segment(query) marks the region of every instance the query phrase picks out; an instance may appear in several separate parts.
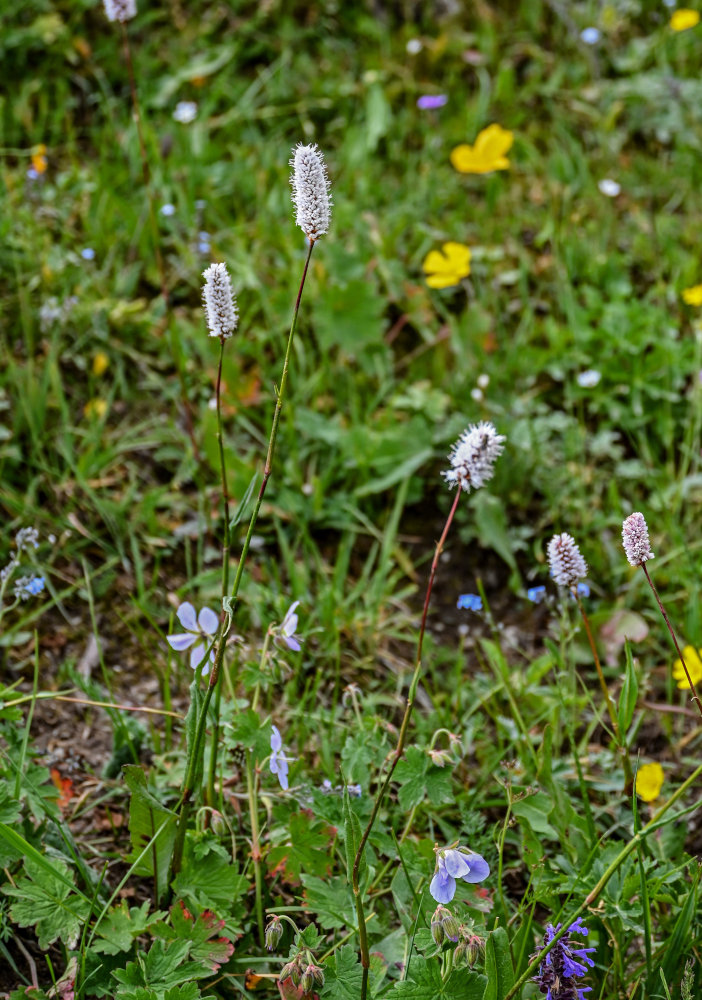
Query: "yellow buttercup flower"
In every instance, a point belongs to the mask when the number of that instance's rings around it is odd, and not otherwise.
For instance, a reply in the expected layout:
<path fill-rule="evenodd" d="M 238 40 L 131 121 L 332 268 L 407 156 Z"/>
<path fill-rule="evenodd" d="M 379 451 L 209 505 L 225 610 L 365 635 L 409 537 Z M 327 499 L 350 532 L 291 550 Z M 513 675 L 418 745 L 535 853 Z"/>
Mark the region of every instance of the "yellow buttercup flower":
<path fill-rule="evenodd" d="M 701 284 L 682 290 L 682 297 L 684 302 L 689 305 L 696 306 L 702 305 L 702 284 Z"/>
<path fill-rule="evenodd" d="M 672 14 L 669 25 L 672 30 L 676 32 L 680 32 L 696 26 L 700 21 L 700 14 L 695 10 L 686 8 L 682 8 L 677 10 Z"/>
<path fill-rule="evenodd" d="M 636 780 L 636 792 L 638 796 L 646 802 L 652 802 L 659 796 L 664 779 L 664 774 L 663 769 L 659 763 L 652 763 L 641 766 L 638 770 Z"/>
<path fill-rule="evenodd" d="M 458 284 L 460 280 L 470 274 L 470 266 L 471 252 L 468 246 L 455 242 L 448 242 L 442 245 L 442 251 L 433 250 L 425 257 L 422 267 L 427 276 L 426 280 L 429 287 L 440 289 L 450 287 Z"/>
<path fill-rule="evenodd" d="M 88 401 L 84 406 L 83 411 L 86 418 L 91 419 L 101 419 L 107 414 L 108 405 L 106 400 L 98 398 L 95 398 Z"/>
<path fill-rule="evenodd" d="M 105 352 L 100 351 L 95 354 L 93 361 L 92 368 L 94 376 L 101 377 L 109 366 L 109 358 Z"/>
<path fill-rule="evenodd" d="M 702 660 L 700 656 L 702 649 L 698 650 L 689 645 L 684 647 L 682 655 L 693 685 L 697 685 L 702 679 Z M 677 659 L 674 663 L 672 673 L 679 689 L 683 690 L 688 689 L 689 685 L 681 659 Z"/>
<path fill-rule="evenodd" d="M 479 133 L 474 145 L 463 144 L 455 147 L 450 156 L 451 163 L 458 172 L 465 173 L 485 174 L 498 170 L 510 169 L 510 162 L 505 155 L 513 145 L 513 133 L 497 124 L 492 124 Z"/>

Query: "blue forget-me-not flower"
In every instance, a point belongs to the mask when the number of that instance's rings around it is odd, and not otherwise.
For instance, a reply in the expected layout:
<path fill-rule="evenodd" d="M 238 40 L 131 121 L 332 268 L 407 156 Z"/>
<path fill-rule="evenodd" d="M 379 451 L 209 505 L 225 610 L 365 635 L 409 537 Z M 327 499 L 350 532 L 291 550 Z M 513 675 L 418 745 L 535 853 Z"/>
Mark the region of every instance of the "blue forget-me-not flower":
<path fill-rule="evenodd" d="M 482 600 L 480 596 L 475 594 L 463 594 L 458 597 L 457 606 L 458 609 L 465 609 L 477 612 L 482 610 L 483 608 Z"/>

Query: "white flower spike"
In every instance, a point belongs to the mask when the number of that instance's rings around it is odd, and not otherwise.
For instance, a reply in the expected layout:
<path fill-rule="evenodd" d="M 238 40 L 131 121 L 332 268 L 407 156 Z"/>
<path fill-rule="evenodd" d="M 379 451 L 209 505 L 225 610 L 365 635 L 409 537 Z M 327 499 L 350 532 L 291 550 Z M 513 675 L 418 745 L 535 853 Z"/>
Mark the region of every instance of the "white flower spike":
<path fill-rule="evenodd" d="M 291 177 L 292 199 L 296 209 L 296 223 L 303 231 L 310 241 L 314 242 L 328 231 L 331 212 L 330 184 L 322 154 L 316 144 L 308 145 L 298 144 L 290 161 L 293 171 Z"/>
<path fill-rule="evenodd" d="M 505 436 L 499 435 L 492 423 L 483 421 L 476 425 L 472 425 L 463 433 L 454 446 L 449 456 L 451 467 L 442 474 L 450 488 L 457 485 L 467 492 L 482 486 L 492 478 L 494 463 L 504 449 Z"/>
<path fill-rule="evenodd" d="M 574 587 L 579 581 L 587 576 L 588 567 L 579 549 L 572 536 L 566 533 L 562 533 L 553 537 L 549 543 L 547 551 L 550 571 L 552 577 L 558 585 L 569 588 Z"/>
<path fill-rule="evenodd" d="M 622 525 L 622 540 L 625 553 L 629 562 L 633 566 L 640 566 L 648 560 L 654 558 L 650 544 L 648 529 L 644 516 L 639 512 L 634 512 L 625 519 Z"/>
<path fill-rule="evenodd" d="M 230 338 L 237 327 L 238 321 L 238 313 L 235 298 L 232 291 L 230 280 L 225 263 L 213 263 L 202 273 L 205 280 L 203 291 L 203 299 L 210 336 L 225 339 Z"/>

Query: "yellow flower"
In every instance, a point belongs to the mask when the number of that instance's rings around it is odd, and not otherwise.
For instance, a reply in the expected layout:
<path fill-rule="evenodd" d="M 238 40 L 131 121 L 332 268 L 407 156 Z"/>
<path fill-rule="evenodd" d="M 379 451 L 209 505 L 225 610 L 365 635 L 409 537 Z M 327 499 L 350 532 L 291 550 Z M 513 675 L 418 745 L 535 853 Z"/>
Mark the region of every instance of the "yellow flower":
<path fill-rule="evenodd" d="M 480 132 L 473 147 L 467 144 L 458 145 L 452 152 L 450 158 L 452 164 L 456 170 L 462 173 L 484 174 L 499 170 L 509 169 L 510 163 L 505 155 L 513 145 L 513 132 L 503 129 L 499 124 L 492 124 Z"/>
<path fill-rule="evenodd" d="M 102 419 L 106 414 L 108 407 L 106 400 L 98 398 L 95 398 L 88 401 L 84 406 L 83 411 L 86 418 Z"/>
<path fill-rule="evenodd" d="M 682 297 L 686 304 L 694 306 L 698 306 L 702 305 L 702 284 L 699 284 L 683 290 Z"/>
<path fill-rule="evenodd" d="M 676 32 L 680 32 L 696 26 L 700 20 L 700 14 L 693 9 L 682 8 L 675 11 L 672 15 L 670 21 L 670 28 Z"/>
<path fill-rule="evenodd" d="M 684 647 L 683 652 L 684 661 L 693 684 L 696 685 L 702 680 L 702 660 L 699 658 L 702 653 L 702 649 L 698 650 L 689 645 Z M 674 679 L 678 681 L 677 687 L 683 691 L 689 687 L 688 681 L 681 660 L 677 659 L 674 663 L 672 671 Z"/>
<path fill-rule="evenodd" d="M 48 164 L 46 156 L 46 147 L 44 144 L 40 144 L 35 148 L 35 152 L 32 154 L 31 159 L 32 166 L 37 173 L 42 174 L 46 171 Z"/>
<path fill-rule="evenodd" d="M 95 376 L 99 377 L 104 374 L 109 365 L 109 358 L 106 353 L 99 351 L 94 355 L 92 369 Z"/>
<path fill-rule="evenodd" d="M 426 281 L 430 288 L 447 288 L 458 284 L 460 280 L 470 274 L 470 267 L 471 251 L 466 245 L 455 242 L 443 243 L 442 252 L 433 249 L 425 258 L 422 267 L 427 276 Z"/>
<path fill-rule="evenodd" d="M 638 796 L 646 802 L 652 802 L 659 796 L 664 779 L 664 773 L 660 763 L 651 763 L 641 766 L 638 770 L 636 780 L 636 792 Z"/>

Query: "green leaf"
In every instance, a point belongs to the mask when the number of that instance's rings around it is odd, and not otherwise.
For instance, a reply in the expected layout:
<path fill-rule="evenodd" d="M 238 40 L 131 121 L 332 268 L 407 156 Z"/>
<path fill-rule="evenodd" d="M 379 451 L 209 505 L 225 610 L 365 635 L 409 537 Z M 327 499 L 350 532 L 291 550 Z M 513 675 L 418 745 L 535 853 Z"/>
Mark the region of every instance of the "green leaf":
<path fill-rule="evenodd" d="M 325 982 L 320 992 L 320 996 L 332 1000 L 358 1000 L 361 994 L 362 968 L 358 959 L 358 953 L 356 949 L 348 944 L 337 949 L 324 964 Z"/>
<path fill-rule="evenodd" d="M 625 643 L 626 665 L 626 672 L 620 696 L 618 710 L 618 725 L 623 738 L 626 734 L 632 721 L 638 698 L 638 682 L 630 645 L 628 639 Z"/>
<path fill-rule="evenodd" d="M 45 950 L 58 938 L 69 948 L 74 948 L 90 909 L 90 902 L 72 890 L 72 883 L 68 876 L 68 867 L 56 859 L 49 865 L 39 864 L 32 858 L 26 856 L 24 864 L 27 877 L 20 879 L 16 886 L 3 886 L 1 891 L 10 896 L 18 897 L 18 902 L 12 904 L 10 910 L 12 918 L 22 927 L 35 927 L 40 947 Z"/>
<path fill-rule="evenodd" d="M 198 907 L 210 908 L 216 911 L 223 910 L 230 912 L 233 906 L 248 888 L 249 883 L 247 879 L 238 873 L 238 869 L 216 853 L 210 853 L 204 858 L 195 858 L 190 842 L 186 841 L 187 846 L 181 870 L 173 882 L 174 892 Z"/>
<path fill-rule="evenodd" d="M 140 955 L 137 961 L 128 963 L 125 969 L 115 969 L 111 975 L 121 984 L 117 989 L 116 996 L 125 1000 L 140 1000 L 140 989 L 145 987 L 155 992 L 156 996 L 165 1000 L 165 993 L 180 984 L 211 975 L 211 970 L 206 963 L 194 961 L 185 961 L 190 949 L 190 942 L 178 940 L 167 943 L 160 939 L 155 941 L 145 958 Z"/>
<path fill-rule="evenodd" d="M 467 972 L 462 969 L 454 970 L 445 982 L 441 977 L 441 966 L 437 959 L 426 960 L 418 957 L 413 957 L 408 980 L 395 983 L 393 994 L 409 1000 L 464 1000 L 483 1000 L 487 982 L 486 977 L 473 972 Z"/>
<path fill-rule="evenodd" d="M 287 844 L 274 847 L 268 854 L 267 863 L 270 870 L 283 865 L 287 879 L 299 880 L 302 871 L 323 876 L 328 870 L 331 863 L 331 848 L 333 841 L 333 835 L 326 824 L 318 820 L 311 820 L 308 813 L 293 813 L 289 819 L 289 836 Z"/>
<path fill-rule="evenodd" d="M 210 910 L 205 910 L 195 918 L 186 908 L 181 900 L 170 911 L 170 925 L 163 922 L 154 927 L 153 934 L 165 940 L 183 940 L 190 943 L 188 957 L 200 961 L 214 972 L 231 957 L 234 945 L 225 937 L 214 937 L 225 927 L 225 921 L 220 919 Z"/>
<path fill-rule="evenodd" d="M 305 888 L 304 900 L 305 906 L 313 913 L 318 924 L 326 929 L 340 929 L 346 927 L 353 929 L 356 925 L 356 917 L 355 902 L 352 890 L 346 879 L 341 876 L 335 876 L 325 879 L 321 879 L 315 876 L 302 874 L 302 882 Z"/>
<path fill-rule="evenodd" d="M 136 874 L 151 876 L 155 879 L 159 899 L 164 895 L 168 884 L 168 876 L 176 829 L 176 818 L 174 813 L 159 802 L 157 798 L 148 790 L 146 775 L 139 765 L 125 765 L 123 769 L 125 781 L 131 792 L 129 815 L 129 828 L 133 850 L 127 860 L 135 864 Z"/>
<path fill-rule="evenodd" d="M 451 773 L 450 769 L 438 767 L 432 763 L 425 751 L 415 746 L 410 746 L 405 752 L 404 759 L 399 762 L 395 771 L 395 776 L 400 785 L 398 793 L 398 800 L 403 810 L 407 811 L 419 805 L 427 796 L 435 806 L 452 799 Z"/>
<path fill-rule="evenodd" d="M 99 953 L 114 955 L 129 949 L 134 939 L 145 932 L 156 921 L 164 918 L 166 914 L 158 911 L 149 915 L 149 902 L 145 900 L 141 907 L 129 908 L 126 901 L 122 900 L 119 905 L 108 911 L 99 924 L 95 931 L 96 939 L 93 944 L 93 950 Z"/>
<path fill-rule="evenodd" d="M 512 810 L 515 816 L 527 822 L 534 833 L 543 835 L 555 840 L 560 839 L 558 834 L 548 821 L 548 817 L 553 807 L 553 803 L 549 796 L 542 792 L 538 792 L 514 803 Z"/>
<path fill-rule="evenodd" d="M 502 1000 L 514 984 L 514 973 L 508 935 L 504 928 L 498 927 L 487 937 L 485 955 L 485 970 L 487 974 L 488 981 L 483 1000 Z"/>

